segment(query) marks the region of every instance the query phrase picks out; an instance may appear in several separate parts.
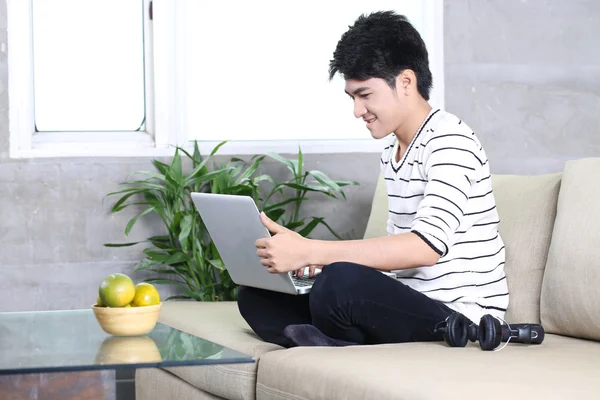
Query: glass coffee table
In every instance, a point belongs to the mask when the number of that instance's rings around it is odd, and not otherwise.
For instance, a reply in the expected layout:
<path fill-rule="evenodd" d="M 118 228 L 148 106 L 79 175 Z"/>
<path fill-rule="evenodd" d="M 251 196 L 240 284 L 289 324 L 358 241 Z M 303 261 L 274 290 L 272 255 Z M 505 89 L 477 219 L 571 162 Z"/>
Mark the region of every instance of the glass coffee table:
<path fill-rule="evenodd" d="M 0 376 L 4 379 L 11 375 L 76 372 L 131 369 L 161 367 L 246 363 L 252 363 L 256 360 L 250 356 L 159 323 L 146 335 L 134 337 L 118 337 L 107 334 L 102 330 L 91 310 L 82 310 L 0 313 Z M 0 398 L 3 390 L 0 386 Z"/>

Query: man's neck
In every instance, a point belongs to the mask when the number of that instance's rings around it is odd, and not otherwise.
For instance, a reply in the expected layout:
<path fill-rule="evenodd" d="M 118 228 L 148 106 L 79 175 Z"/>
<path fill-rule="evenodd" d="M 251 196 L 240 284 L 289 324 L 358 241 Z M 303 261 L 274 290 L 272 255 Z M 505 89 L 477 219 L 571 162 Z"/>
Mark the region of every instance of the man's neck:
<path fill-rule="evenodd" d="M 418 105 L 411 114 L 413 117 L 401 126 L 394 132 L 399 142 L 401 149 L 406 149 L 416 134 L 419 128 L 427 117 L 430 112 L 432 108 L 426 101 L 424 101 Z"/>

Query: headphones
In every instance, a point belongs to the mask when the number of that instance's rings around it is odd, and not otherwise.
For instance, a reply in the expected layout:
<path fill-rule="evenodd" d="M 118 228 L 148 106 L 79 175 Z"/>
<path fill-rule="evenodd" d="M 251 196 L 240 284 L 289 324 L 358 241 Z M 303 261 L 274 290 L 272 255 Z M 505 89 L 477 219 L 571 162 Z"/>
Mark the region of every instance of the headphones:
<path fill-rule="evenodd" d="M 439 329 L 436 325 L 435 332 L 439 331 L 443 332 L 444 341 L 451 347 L 465 347 L 468 341 L 475 342 L 477 339 L 482 350 L 488 351 L 493 350 L 499 346 L 501 342 L 507 342 L 512 341 L 516 343 L 535 344 L 542 344 L 545 334 L 542 326 L 538 324 L 516 324 L 510 325 L 507 323 L 501 324 L 500 320 L 489 314 L 482 316 L 479 326 L 473 323 L 461 313 L 455 312 L 437 325 L 443 324 Z"/>

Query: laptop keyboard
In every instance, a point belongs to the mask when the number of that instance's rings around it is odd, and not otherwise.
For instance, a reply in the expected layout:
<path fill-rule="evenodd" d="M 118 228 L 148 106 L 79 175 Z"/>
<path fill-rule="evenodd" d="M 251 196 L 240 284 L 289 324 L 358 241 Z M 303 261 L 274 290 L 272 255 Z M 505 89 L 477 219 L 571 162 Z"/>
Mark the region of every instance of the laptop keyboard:
<path fill-rule="evenodd" d="M 314 284 L 315 278 L 310 278 L 302 277 L 292 276 L 292 279 L 295 286 L 302 287 L 306 287 L 311 286 Z"/>

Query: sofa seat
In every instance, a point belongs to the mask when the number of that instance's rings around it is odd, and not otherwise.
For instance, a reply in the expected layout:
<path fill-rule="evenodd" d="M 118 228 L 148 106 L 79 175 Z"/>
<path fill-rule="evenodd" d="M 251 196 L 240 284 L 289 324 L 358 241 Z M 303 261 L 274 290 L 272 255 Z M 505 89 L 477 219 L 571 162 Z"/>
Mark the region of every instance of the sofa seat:
<path fill-rule="evenodd" d="M 160 382 L 164 386 L 168 380 L 181 394 L 195 387 L 199 392 L 184 398 L 269 399 L 433 399 L 440 400 L 469 398 L 465 391 L 475 398 L 502 399 L 518 394 L 522 397 L 557 399 L 567 396 L 574 398 L 600 398 L 600 342 L 548 334 L 543 344 L 527 346 L 522 344 L 510 343 L 500 351 L 490 352 L 481 351 L 476 343 L 469 343 L 466 348 L 450 348 L 444 343 L 419 343 L 367 346 L 353 346 L 344 348 L 304 347 L 284 350 L 279 346 L 264 342 L 254 334 L 239 313 L 236 302 L 206 303 L 179 301 L 164 303 L 159 322 L 253 356 L 257 359 L 257 363 L 167 368 L 163 370 L 141 369 L 136 372 L 136 386 L 144 392 L 143 399 L 162 399 L 152 382 Z"/>
<path fill-rule="evenodd" d="M 542 345 L 527 345 L 510 343 L 500 351 L 487 352 L 480 349 L 476 343 L 469 343 L 466 348 L 450 348 L 444 343 L 419 343 L 335 348 L 313 347 L 296 348 L 263 354 L 258 368 L 257 399 L 321 399 L 325 400 L 346 399 L 433 399 L 437 400 L 477 398 L 481 399 L 534 398 L 548 399 L 581 398 L 600 398 L 600 343 L 548 334 Z"/>
<path fill-rule="evenodd" d="M 161 323 L 218 344 L 252 356 L 257 360 L 266 352 L 283 349 L 279 346 L 265 342 L 256 336 L 240 315 L 236 302 L 165 301 L 159 319 Z M 163 369 L 202 391 L 221 397 L 229 399 L 255 399 L 255 395 L 257 368 L 257 362 L 253 363 L 202 366 L 169 367 Z M 150 374 L 155 373 L 148 369 L 139 369 L 136 374 L 136 382 L 148 381 Z M 143 398 L 158 398 L 145 391 L 147 395 Z"/>
<path fill-rule="evenodd" d="M 175 399 L 198 400 L 222 400 L 223 398 L 203 391 L 165 370 L 156 368 L 150 368 L 146 369 L 140 369 L 136 371 L 135 388 L 135 399 Z"/>

